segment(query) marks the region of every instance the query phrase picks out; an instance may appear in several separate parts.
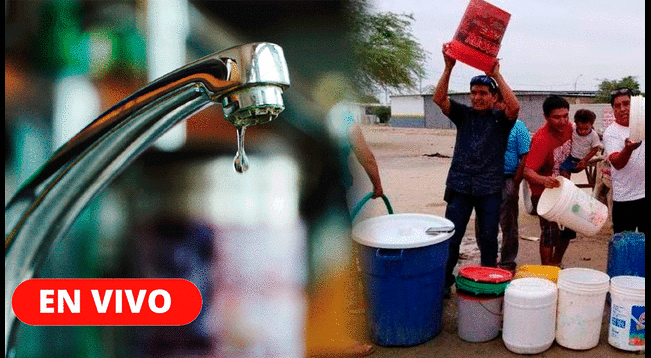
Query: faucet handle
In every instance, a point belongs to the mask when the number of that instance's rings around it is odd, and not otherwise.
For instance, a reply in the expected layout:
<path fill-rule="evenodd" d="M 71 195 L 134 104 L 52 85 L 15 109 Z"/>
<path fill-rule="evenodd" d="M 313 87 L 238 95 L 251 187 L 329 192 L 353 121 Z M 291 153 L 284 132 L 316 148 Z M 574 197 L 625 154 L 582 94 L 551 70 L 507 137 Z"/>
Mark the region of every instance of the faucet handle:
<path fill-rule="evenodd" d="M 290 82 L 288 70 L 283 50 L 280 46 L 272 43 L 264 42 L 260 42 L 242 45 L 230 48 L 220 52 L 216 56 L 224 63 L 229 71 L 228 79 L 238 83 L 238 87 L 244 87 L 260 85 L 274 85 L 284 89 L 290 86 Z"/>

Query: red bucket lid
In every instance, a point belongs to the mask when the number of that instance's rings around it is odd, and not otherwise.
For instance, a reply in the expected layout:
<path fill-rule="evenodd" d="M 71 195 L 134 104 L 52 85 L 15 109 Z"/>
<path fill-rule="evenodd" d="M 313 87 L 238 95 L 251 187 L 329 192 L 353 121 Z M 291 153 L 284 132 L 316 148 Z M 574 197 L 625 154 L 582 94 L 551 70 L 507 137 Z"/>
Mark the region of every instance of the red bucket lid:
<path fill-rule="evenodd" d="M 478 282 L 495 283 L 501 283 L 509 281 L 513 278 L 513 274 L 507 270 L 493 267 L 477 266 L 466 266 L 460 268 L 458 274 L 460 276 L 467 279 Z"/>

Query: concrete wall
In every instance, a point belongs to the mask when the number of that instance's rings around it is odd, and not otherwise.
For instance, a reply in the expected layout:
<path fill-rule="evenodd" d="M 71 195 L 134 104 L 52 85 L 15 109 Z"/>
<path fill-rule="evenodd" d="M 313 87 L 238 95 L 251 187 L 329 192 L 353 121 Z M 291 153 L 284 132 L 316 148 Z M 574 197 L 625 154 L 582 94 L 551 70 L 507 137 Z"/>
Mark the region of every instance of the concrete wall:
<path fill-rule="evenodd" d="M 571 104 L 570 107 L 570 113 L 569 111 L 570 118 L 573 122 L 574 115 L 578 109 L 586 109 L 590 110 L 595 113 L 596 117 L 594 128 L 599 134 L 603 134 L 603 132 L 614 120 L 614 116 L 611 105 L 606 103 L 607 104 Z"/>
<path fill-rule="evenodd" d="M 544 101 L 548 96 L 530 95 L 517 96 L 520 103 L 520 110 L 518 119 L 525 123 L 526 127 L 530 132 L 534 132 L 544 125 L 545 121 L 543 114 L 542 105 Z"/>
<path fill-rule="evenodd" d="M 391 104 L 390 102 L 392 116 L 401 117 L 422 117 L 424 114 L 423 107 L 423 103 L 424 99 L 423 95 L 405 95 L 403 96 L 392 96 L 391 99 Z"/>
<path fill-rule="evenodd" d="M 392 127 L 415 128 L 426 128 L 425 122 L 425 117 L 394 117 L 392 116 L 388 124 Z"/>
<path fill-rule="evenodd" d="M 425 123 L 424 108 L 423 102 L 425 98 L 421 95 L 400 95 L 398 96 L 392 96 L 390 105 L 391 107 L 391 117 L 389 123 L 390 126 L 395 127 L 418 128 L 426 127 Z"/>
<path fill-rule="evenodd" d="M 400 127 L 418 127 L 446 129 L 456 128 L 431 99 L 431 94 L 409 96 L 391 96 L 392 117 L 389 122 L 391 126 Z M 574 94 L 547 92 L 515 91 L 517 97 L 520 103 L 519 119 L 524 122 L 530 132 L 536 132 L 545 122 L 542 109 L 543 102 L 550 94 L 559 94 L 566 98 L 570 104 L 570 115 L 572 120 L 575 109 L 584 108 L 591 109 L 597 116 L 596 128 L 601 134 L 604 115 L 608 118 L 608 114 L 604 114 L 603 106 L 611 107 L 609 105 L 595 104 L 585 104 L 592 100 L 591 93 L 583 94 Z M 418 107 L 422 102 L 424 118 L 416 118 L 412 116 L 400 116 L 400 114 L 409 112 L 408 106 Z M 469 93 L 452 93 L 449 98 L 464 104 L 470 105 Z M 394 113 L 394 106 L 400 110 Z M 412 111 L 418 111 L 415 107 Z M 413 98 L 419 97 L 418 101 Z"/>
<path fill-rule="evenodd" d="M 520 104 L 520 109 L 518 119 L 525 123 L 526 127 L 530 132 L 534 132 L 542 126 L 545 122 L 542 110 L 542 105 L 544 101 L 549 95 L 525 94 L 518 94 L 517 97 Z M 469 93 L 463 93 L 461 94 L 454 94 L 449 96 L 458 101 L 467 105 L 470 105 Z"/>
<path fill-rule="evenodd" d="M 440 109 L 432 100 L 432 96 L 429 94 L 424 102 L 425 106 L 425 122 L 427 128 L 450 129 L 455 128 L 454 124 L 444 115 Z"/>

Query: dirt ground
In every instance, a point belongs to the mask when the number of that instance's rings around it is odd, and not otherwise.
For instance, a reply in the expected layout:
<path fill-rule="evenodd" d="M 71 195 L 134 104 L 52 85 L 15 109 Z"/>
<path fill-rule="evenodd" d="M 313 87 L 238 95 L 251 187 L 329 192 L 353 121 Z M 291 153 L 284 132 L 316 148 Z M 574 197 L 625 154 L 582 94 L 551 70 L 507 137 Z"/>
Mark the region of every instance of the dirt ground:
<path fill-rule="evenodd" d="M 444 188 L 454 146 L 455 130 L 395 128 L 378 125 L 364 125 L 363 132 L 377 160 L 385 194 L 389 199 L 395 213 L 418 213 L 444 216 L 445 206 L 443 199 Z M 426 343 L 412 347 L 402 348 L 377 346 L 372 358 L 389 357 L 512 357 L 520 356 L 507 350 L 501 338 L 482 343 L 469 343 L 460 339 L 457 333 L 457 299 L 453 291 L 451 298 L 445 300 L 444 305 L 442 332 Z M 584 267 L 606 272 L 608 243 L 612 233 L 612 225 L 609 220 L 599 233 L 591 238 L 580 234 L 571 242 L 563 260 L 564 267 Z M 609 307 L 606 303 L 599 346 L 586 351 L 577 351 L 564 348 L 555 343 L 545 352 L 532 356 L 547 357 L 609 357 L 644 356 L 644 353 L 632 353 L 619 350 L 608 344 L 608 317 Z M 540 230 L 537 218 L 526 213 L 521 197 L 520 202 L 519 228 L 521 237 L 517 260 L 518 266 L 525 264 L 540 264 L 539 243 L 529 239 L 539 237 Z M 479 264 L 479 252 L 474 241 L 474 215 L 462 243 L 460 265 Z M 349 202 L 352 207 L 366 194 L 371 191 L 371 185 L 358 164 L 353 166 L 354 186 L 349 196 Z M 386 208 L 382 200 L 370 200 L 355 219 L 355 223 L 368 218 L 386 214 Z M 576 183 L 588 183 L 585 174 L 574 174 L 572 180 Z"/>

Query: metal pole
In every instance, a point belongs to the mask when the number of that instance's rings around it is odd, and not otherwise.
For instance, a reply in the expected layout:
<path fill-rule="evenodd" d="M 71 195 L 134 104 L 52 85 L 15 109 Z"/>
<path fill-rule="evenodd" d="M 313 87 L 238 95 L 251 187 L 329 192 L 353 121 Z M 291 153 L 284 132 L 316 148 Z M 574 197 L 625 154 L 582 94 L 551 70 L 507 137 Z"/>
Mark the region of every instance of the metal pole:
<path fill-rule="evenodd" d="M 578 79 L 583 75 L 581 74 L 578 76 L 577 77 L 574 83 L 574 91 L 576 91 Z"/>

